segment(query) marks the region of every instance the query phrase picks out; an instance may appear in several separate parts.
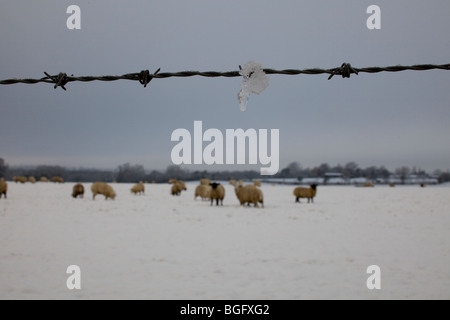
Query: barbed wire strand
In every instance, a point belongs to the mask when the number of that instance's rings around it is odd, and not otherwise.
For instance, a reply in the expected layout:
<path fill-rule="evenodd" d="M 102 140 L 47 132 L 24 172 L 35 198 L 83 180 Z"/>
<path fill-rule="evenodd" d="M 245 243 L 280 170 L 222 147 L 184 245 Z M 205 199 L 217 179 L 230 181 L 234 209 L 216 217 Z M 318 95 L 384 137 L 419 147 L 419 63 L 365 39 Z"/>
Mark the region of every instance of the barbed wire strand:
<path fill-rule="evenodd" d="M 80 76 L 82 77 L 69 76 L 65 73 L 60 73 L 57 75 L 51 75 L 44 71 L 46 77 L 38 79 L 10 79 L 0 81 L 0 85 L 25 84 L 48 83 L 53 84 L 55 89 L 59 87 L 66 91 L 65 86 L 71 82 L 84 82 L 101 81 L 108 82 L 122 80 L 139 81 L 145 88 L 154 79 L 163 79 L 175 77 L 182 78 L 198 76 L 211 78 L 224 77 L 230 78 L 243 76 L 239 71 L 224 72 L 210 71 L 205 72 L 193 71 L 186 71 L 171 73 L 160 73 L 160 69 L 151 74 L 149 70 L 144 70 L 138 73 L 132 73 L 119 76 Z M 341 67 L 329 69 L 321 69 L 317 68 L 300 70 L 294 69 L 279 70 L 269 69 L 262 69 L 267 75 L 314 75 L 329 74 L 328 81 L 335 76 L 341 76 L 344 78 L 350 78 L 351 74 L 367 73 L 372 74 L 383 72 L 417 71 L 438 70 L 450 70 L 450 64 L 439 65 L 429 64 L 406 66 L 396 65 L 398 66 L 378 67 L 354 68 L 348 63 L 343 63 Z"/>

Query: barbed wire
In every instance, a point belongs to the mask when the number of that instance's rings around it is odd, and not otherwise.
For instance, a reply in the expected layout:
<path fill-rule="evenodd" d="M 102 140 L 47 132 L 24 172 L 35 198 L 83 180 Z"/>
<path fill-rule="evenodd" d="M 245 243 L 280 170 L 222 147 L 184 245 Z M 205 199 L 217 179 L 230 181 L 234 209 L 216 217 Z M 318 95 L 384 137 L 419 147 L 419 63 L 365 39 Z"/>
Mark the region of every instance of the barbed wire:
<path fill-rule="evenodd" d="M 80 76 L 82 77 L 69 76 L 65 73 L 60 73 L 57 75 L 51 75 L 44 71 L 46 77 L 38 79 L 10 79 L 0 81 L 0 85 L 9 85 L 22 83 L 27 84 L 48 83 L 53 84 L 55 89 L 59 87 L 66 90 L 65 86 L 71 82 L 82 82 L 103 81 L 108 82 L 113 81 L 124 80 L 137 81 L 145 87 L 154 79 L 162 79 L 174 77 L 183 78 L 196 76 L 213 78 L 222 77 L 227 77 L 229 78 L 242 76 L 239 71 L 224 72 L 210 71 L 205 72 L 193 71 L 186 71 L 171 73 L 160 73 L 160 68 L 152 74 L 149 70 L 144 70 L 138 73 L 132 73 L 119 76 Z M 436 70 L 450 70 L 450 64 L 439 65 L 429 64 L 406 66 L 396 65 L 398 66 L 378 67 L 354 68 L 348 63 L 343 63 L 341 67 L 329 69 L 321 69 L 317 68 L 300 70 L 294 69 L 279 70 L 269 69 L 262 69 L 267 75 L 314 75 L 329 74 L 328 81 L 335 76 L 341 76 L 349 79 L 352 74 L 367 73 L 371 74 L 383 72 L 419 71 Z"/>

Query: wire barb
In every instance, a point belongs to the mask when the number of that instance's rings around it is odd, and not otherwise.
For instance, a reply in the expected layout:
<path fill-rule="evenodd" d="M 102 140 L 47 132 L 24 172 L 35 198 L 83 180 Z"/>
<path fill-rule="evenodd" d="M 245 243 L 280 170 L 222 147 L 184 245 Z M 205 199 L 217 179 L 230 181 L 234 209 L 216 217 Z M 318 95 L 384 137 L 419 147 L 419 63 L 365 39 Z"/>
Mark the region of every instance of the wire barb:
<path fill-rule="evenodd" d="M 350 78 L 352 73 L 358 75 L 358 71 L 353 68 L 350 63 L 343 63 L 340 68 L 331 69 L 332 73 L 329 77 L 328 80 L 330 80 L 336 75 L 341 75 L 343 79 L 344 78 Z"/>
<path fill-rule="evenodd" d="M 49 83 L 53 83 L 55 89 L 60 87 L 66 90 L 65 85 L 70 82 L 114 81 L 123 80 L 128 80 L 139 81 L 145 88 L 154 78 L 161 79 L 176 77 L 183 78 L 196 76 L 213 78 L 220 77 L 225 77 L 229 78 L 242 76 L 240 72 L 243 68 L 239 66 L 239 71 L 222 72 L 212 71 L 205 72 L 195 71 L 186 71 L 171 73 L 159 73 L 160 69 L 152 74 L 147 70 L 142 71 L 139 73 L 126 74 L 121 76 L 92 76 L 74 77 L 73 75 L 69 77 L 64 73 L 53 76 L 45 72 L 46 77 L 39 79 L 10 79 L 0 81 L 0 85 L 8 85 L 22 83 L 26 84 Z M 383 72 L 419 71 L 434 70 L 450 70 L 450 64 L 436 65 L 432 64 L 428 64 L 408 66 L 400 66 L 402 65 L 382 67 L 354 68 L 348 63 L 343 63 L 341 67 L 330 69 L 318 69 L 320 68 L 299 70 L 297 69 L 277 70 L 271 69 L 262 69 L 268 75 L 316 75 L 325 74 L 329 75 L 328 81 L 336 75 L 345 78 L 350 78 L 351 74 L 368 73 L 372 74 Z"/>
<path fill-rule="evenodd" d="M 58 89 L 56 88 L 60 86 L 64 91 L 68 90 L 65 88 L 65 86 L 68 82 L 68 78 L 66 73 L 60 73 L 56 76 L 52 76 L 50 75 L 46 72 L 44 72 L 48 79 L 51 79 L 55 84 L 54 89 Z"/>

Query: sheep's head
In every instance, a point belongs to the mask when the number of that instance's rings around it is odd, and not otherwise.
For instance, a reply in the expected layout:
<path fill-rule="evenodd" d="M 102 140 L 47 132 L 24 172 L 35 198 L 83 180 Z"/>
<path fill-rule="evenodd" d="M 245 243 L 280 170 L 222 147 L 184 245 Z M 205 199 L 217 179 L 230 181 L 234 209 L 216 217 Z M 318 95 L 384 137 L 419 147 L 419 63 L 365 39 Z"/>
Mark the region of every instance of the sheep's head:
<path fill-rule="evenodd" d="M 319 186 L 317 184 L 313 184 L 310 186 L 312 190 L 317 190 L 317 186 Z"/>
<path fill-rule="evenodd" d="M 211 183 L 210 185 L 214 191 L 215 190 L 216 190 L 219 185 L 220 187 L 220 184 L 216 183 Z"/>

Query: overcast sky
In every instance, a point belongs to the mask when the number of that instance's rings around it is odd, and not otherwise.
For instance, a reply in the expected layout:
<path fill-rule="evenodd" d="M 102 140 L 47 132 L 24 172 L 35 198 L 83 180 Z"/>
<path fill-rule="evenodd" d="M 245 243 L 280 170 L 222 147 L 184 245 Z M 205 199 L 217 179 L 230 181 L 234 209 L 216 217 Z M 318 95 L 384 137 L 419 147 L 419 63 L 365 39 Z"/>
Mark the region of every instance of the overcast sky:
<path fill-rule="evenodd" d="M 50 84 L 0 86 L 0 155 L 11 165 L 55 164 L 73 167 L 115 168 L 126 162 L 144 165 L 146 169 L 162 169 L 171 164 L 171 134 L 175 129 L 186 128 L 193 133 L 194 120 L 202 120 L 204 128 L 231 129 L 280 129 L 280 167 L 296 160 L 306 167 L 328 162 L 333 165 L 356 161 L 360 166 L 384 165 L 391 169 L 404 165 L 421 167 L 427 170 L 450 169 L 450 71 L 406 72 L 398 73 L 363 74 L 347 79 L 336 77 L 327 82 L 327 76 L 270 76 L 270 85 L 260 96 L 251 96 L 246 113 L 240 112 L 237 97 L 241 82 L 241 78 L 185 78 L 155 79 L 145 90 L 138 82 L 120 81 L 116 82 L 70 83 L 67 91 L 55 90 Z M 330 1 L 266 0 L 98 1 L 75 0 L 67 1 L 0 1 L 0 79 L 44 77 L 43 71 L 53 74 L 64 73 L 77 75 L 117 75 L 161 68 L 162 72 L 193 70 L 234 71 L 249 61 L 257 61 L 267 68 L 334 68 L 345 62 L 360 67 L 431 63 L 442 64 L 450 62 L 450 0 L 421 1 L 411 0 L 334 0 Z M 74 3 L 81 7 L 81 30 L 68 30 L 66 8 Z M 367 30 L 367 7 L 374 4 L 381 6 L 381 30 Z M 224 170 L 227 166 L 217 166 L 211 169 Z"/>

